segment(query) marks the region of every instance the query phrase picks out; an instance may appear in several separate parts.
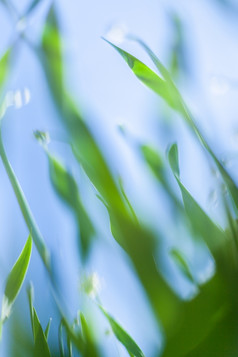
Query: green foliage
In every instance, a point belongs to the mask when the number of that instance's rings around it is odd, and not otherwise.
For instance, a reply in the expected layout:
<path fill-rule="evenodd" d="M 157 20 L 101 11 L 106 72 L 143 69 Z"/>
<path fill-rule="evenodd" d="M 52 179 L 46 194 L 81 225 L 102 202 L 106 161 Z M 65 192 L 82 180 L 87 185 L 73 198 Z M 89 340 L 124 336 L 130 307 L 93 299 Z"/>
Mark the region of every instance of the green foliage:
<path fill-rule="evenodd" d="M 155 65 L 157 73 L 134 56 L 106 40 L 121 55 L 137 78 L 160 97 L 172 109 L 171 116 L 175 112 L 180 115 L 199 140 L 203 149 L 207 152 L 218 169 L 229 194 L 224 200 L 224 206 L 229 226 L 224 230 L 211 218 L 187 189 L 181 181 L 178 148 L 176 144 L 171 145 L 168 151 L 168 164 L 161 153 L 148 144 L 140 144 L 139 150 L 143 160 L 167 195 L 168 200 L 176 213 L 173 217 L 180 220 L 190 234 L 192 243 L 198 240 L 206 244 L 215 267 L 213 275 L 201 282 L 197 278 L 192 266 L 179 248 L 168 248 L 167 253 L 177 266 L 180 272 L 196 289 L 196 293 L 185 300 L 179 295 L 163 270 L 157 252 L 162 253 L 161 247 L 167 237 L 145 225 L 132 205 L 124 187 L 122 177 L 115 177 L 104 153 L 91 129 L 65 84 L 64 57 L 59 20 L 53 4 L 47 16 L 42 32 L 40 47 L 30 46 L 40 60 L 57 114 L 64 126 L 74 156 L 77 162 L 84 171 L 96 194 L 106 207 L 112 236 L 126 254 L 146 295 L 148 303 L 164 339 L 163 349 L 157 351 L 158 356 L 166 357 L 223 356 L 232 357 L 237 355 L 238 347 L 237 337 L 238 329 L 238 293 L 236 287 L 238 272 L 238 249 L 237 232 L 238 188 L 234 180 L 210 146 L 194 119 L 167 69 L 145 43 L 134 37 L 129 37 L 142 47 Z M 23 283 L 30 259 L 33 240 L 48 275 L 52 293 L 59 316 L 59 340 L 55 347 L 62 357 L 77 354 L 84 357 L 102 357 L 102 349 L 103 341 L 98 342 L 90 321 L 82 311 L 72 324 L 66 311 L 50 257 L 50 253 L 37 225 L 17 178 L 10 164 L 0 134 L 0 155 L 30 234 L 23 250 L 7 279 L 2 306 L 1 326 L 8 316 Z M 82 266 L 86 265 L 92 241 L 97 232 L 96 227 L 80 197 L 80 187 L 77 180 L 62 162 L 55 157 L 48 148 L 49 134 L 38 130 L 35 135 L 45 149 L 49 166 L 49 177 L 56 194 L 72 211 L 78 226 L 80 259 Z M 33 287 L 29 286 L 28 293 L 33 339 L 33 356 L 53 356 L 48 340 L 51 323 L 51 318 L 44 331 L 33 304 Z M 130 356 L 143 357 L 143 352 L 133 339 L 103 307 L 100 302 L 99 307 L 117 339 L 126 349 Z M 178 74 L 183 52 L 183 30 L 179 19 L 173 18 L 177 36 L 173 50 L 171 68 L 174 75 Z M 0 61 L 0 89 L 8 77 L 11 48 L 3 56 Z M 177 198 L 173 185 L 169 180 L 168 166 L 170 166 L 183 200 Z M 40 0 L 33 0 L 26 10 L 25 18 L 38 8 Z M 90 316 L 95 322 L 94 331 L 101 328 L 96 324 L 97 316 Z M 84 290 L 91 296 L 92 286 L 88 286 Z M 158 216 L 158 227 L 163 226 L 162 218 Z M 29 44 L 27 38 L 22 34 L 22 40 Z"/>

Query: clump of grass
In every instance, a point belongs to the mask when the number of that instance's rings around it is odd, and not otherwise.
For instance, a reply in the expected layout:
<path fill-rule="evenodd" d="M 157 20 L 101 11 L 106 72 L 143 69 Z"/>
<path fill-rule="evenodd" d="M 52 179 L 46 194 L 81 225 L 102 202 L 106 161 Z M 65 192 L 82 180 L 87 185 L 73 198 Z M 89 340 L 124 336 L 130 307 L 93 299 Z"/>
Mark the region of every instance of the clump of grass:
<path fill-rule="evenodd" d="M 60 32 L 54 5 L 49 11 L 43 31 L 40 44 L 31 48 L 42 66 L 57 113 L 70 139 L 69 143 L 76 161 L 84 171 L 107 211 L 112 236 L 126 253 L 146 294 L 150 306 L 159 327 L 163 326 L 164 348 L 157 351 L 157 355 L 165 357 L 184 356 L 233 356 L 237 354 L 238 348 L 237 338 L 238 322 L 237 308 L 238 296 L 236 285 L 238 274 L 237 212 L 238 208 L 238 187 L 233 179 L 206 139 L 172 79 L 170 73 L 148 46 L 139 39 L 132 37 L 146 52 L 155 65 L 158 74 L 134 56 L 106 40 L 124 59 L 138 79 L 164 100 L 167 106 L 180 115 L 216 165 L 228 193 L 224 200 L 224 206 L 227 216 L 227 228 L 223 229 L 216 224 L 203 209 L 184 185 L 180 176 L 179 151 L 177 143 L 169 146 L 166 161 L 163 155 L 149 145 L 142 144 L 139 148 L 145 162 L 166 194 L 176 214 L 186 226 L 194 243 L 198 241 L 206 244 L 214 261 L 216 269 L 212 277 L 201 284 L 196 278 L 193 271 L 182 252 L 175 248 L 168 252 L 176 264 L 182 276 L 197 288 L 196 294 L 189 299 L 184 299 L 177 294 L 160 268 L 154 253 L 159 250 L 163 237 L 144 224 L 127 196 L 121 180 L 117 180 L 87 124 L 67 90 L 64 79 L 64 66 Z M 6 320 L 23 283 L 30 259 L 32 240 L 46 269 L 54 300 L 60 316 L 58 339 L 55 343 L 61 356 L 72 356 L 77 353 L 85 357 L 99 357 L 103 355 L 101 345 L 96 338 L 84 312 L 77 313 L 73 322 L 69 319 L 53 271 L 51 254 L 44 239 L 41 234 L 16 176 L 10 164 L 0 134 L 0 155 L 30 234 L 23 250 L 8 277 L 2 305 L 1 327 Z M 72 210 L 78 229 L 79 260 L 86 264 L 96 233 L 95 225 L 81 199 L 79 186 L 77 180 L 61 161 L 53 155 L 48 147 L 50 137 L 44 132 L 36 131 L 35 136 L 41 143 L 46 153 L 49 164 L 49 177 L 57 195 Z M 48 325 L 43 329 L 33 303 L 33 287 L 29 286 L 28 293 L 32 331 L 32 355 L 50 357 L 52 353 L 48 340 L 51 323 L 50 315 Z M 94 302 L 108 323 L 116 339 L 123 345 L 129 356 L 143 357 L 144 353 L 135 341 L 107 310 L 96 295 Z M 2 88 L 7 79 L 9 69 L 9 57 L 14 48 L 14 44 L 3 56 L 0 62 L 0 84 Z M 181 193 L 182 201 L 177 195 L 167 178 L 169 165 Z M 26 17 L 36 8 L 40 1 L 34 1 L 26 10 Z M 4 107 L 1 122 L 8 108 Z M 28 43 L 25 33 L 21 38 Z"/>

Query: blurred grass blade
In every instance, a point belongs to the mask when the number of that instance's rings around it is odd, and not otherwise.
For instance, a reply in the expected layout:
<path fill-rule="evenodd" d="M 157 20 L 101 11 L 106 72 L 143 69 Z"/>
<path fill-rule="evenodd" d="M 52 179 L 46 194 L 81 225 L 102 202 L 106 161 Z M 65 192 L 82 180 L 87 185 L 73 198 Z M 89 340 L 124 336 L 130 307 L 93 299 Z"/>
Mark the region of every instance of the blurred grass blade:
<path fill-rule="evenodd" d="M 48 339 L 48 337 L 49 333 L 52 320 L 52 318 L 50 318 L 48 323 L 44 332 L 46 339 L 47 341 Z"/>
<path fill-rule="evenodd" d="M 168 179 L 164 162 L 162 158 L 159 154 L 157 150 L 155 150 L 152 146 L 146 145 L 140 145 L 140 150 L 147 164 L 157 180 L 162 186 L 164 188 L 165 192 L 175 206 L 176 210 L 176 214 L 179 209 L 180 215 L 182 212 L 181 208 L 181 204 L 180 202 L 173 191 L 173 190 L 168 180 Z"/>
<path fill-rule="evenodd" d="M 49 162 L 50 174 L 51 181 L 56 192 L 63 201 L 70 206 L 74 213 L 77 221 L 79 234 L 79 242 L 80 252 L 83 260 L 85 260 L 88 256 L 92 241 L 95 235 L 95 231 L 91 220 L 86 211 L 80 198 L 77 184 L 74 178 L 59 161 L 52 155 L 47 152 Z"/>
<path fill-rule="evenodd" d="M 137 357 L 145 357 L 143 353 L 139 347 L 136 343 L 131 337 L 115 320 L 110 314 L 108 314 L 102 306 L 99 306 L 104 315 L 107 319 L 111 327 L 113 332 L 118 340 L 122 343 L 130 355 Z"/>
<path fill-rule="evenodd" d="M 28 267 L 30 260 L 32 248 L 32 239 L 30 235 L 20 255 L 7 278 L 2 305 L 1 319 L 1 323 L 4 323 L 7 318 L 8 318 L 12 308 L 12 306 L 19 292 L 24 280 Z"/>
<path fill-rule="evenodd" d="M 178 249 L 174 248 L 170 250 L 170 254 L 175 263 L 180 269 L 180 270 L 187 279 L 191 282 L 196 284 L 196 283 L 192 274 L 185 258 L 183 255 Z"/>
<path fill-rule="evenodd" d="M 12 52 L 11 49 L 8 49 L 0 59 L 0 93 L 7 78 L 9 73 L 10 60 Z"/>
<path fill-rule="evenodd" d="M 86 357 L 97 356 L 98 347 L 95 342 L 90 328 L 88 325 L 86 320 L 82 312 L 80 312 L 80 319 L 82 332 L 83 338 L 85 342 L 85 346 L 83 356 Z"/>
<path fill-rule="evenodd" d="M 59 347 L 60 353 L 60 357 L 65 357 L 64 341 L 63 336 L 63 324 L 62 319 L 59 325 L 58 334 Z"/>
<path fill-rule="evenodd" d="M 54 3 L 50 9 L 47 17 L 43 31 L 41 47 L 44 54 L 43 64 L 46 71 L 47 77 L 48 82 L 52 92 L 55 102 L 59 103 L 63 103 L 63 62 L 62 57 L 61 38 L 59 30 L 58 19 L 55 12 L 55 8 Z"/>
<path fill-rule="evenodd" d="M 26 199 L 20 185 L 10 164 L 7 157 L 3 144 L 1 130 L 0 131 L 0 155 L 2 159 L 5 168 L 13 189 L 15 193 L 17 199 L 22 213 L 31 235 L 35 245 L 48 271 L 50 271 L 50 254 L 45 244 L 42 236 L 36 223 Z"/>
<path fill-rule="evenodd" d="M 204 240 L 213 254 L 216 256 L 218 246 L 220 248 L 225 242 L 225 236 L 223 231 L 212 221 L 195 200 L 183 185 L 179 177 L 178 149 L 176 144 L 173 144 L 170 148 L 168 152 L 168 156 L 171 168 L 173 172 L 178 184 L 182 194 L 185 209 L 188 217 L 190 221 L 195 235 L 197 235 L 204 239 Z"/>
<path fill-rule="evenodd" d="M 25 12 L 24 17 L 28 17 L 33 12 L 42 1 L 43 0 L 33 0 L 29 5 L 27 8 L 27 10 Z"/>

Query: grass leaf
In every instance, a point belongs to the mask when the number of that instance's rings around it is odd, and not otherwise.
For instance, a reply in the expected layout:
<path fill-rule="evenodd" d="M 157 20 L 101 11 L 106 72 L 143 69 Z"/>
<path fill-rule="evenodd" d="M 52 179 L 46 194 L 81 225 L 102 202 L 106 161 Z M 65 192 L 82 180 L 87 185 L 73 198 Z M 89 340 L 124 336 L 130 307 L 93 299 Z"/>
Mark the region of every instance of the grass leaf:
<path fill-rule="evenodd" d="M 2 305 L 1 320 L 2 323 L 7 319 L 11 310 L 13 304 L 20 290 L 24 280 L 28 267 L 30 261 L 32 246 L 32 239 L 30 235 L 21 253 L 13 267 L 7 278 Z"/>
<path fill-rule="evenodd" d="M 143 353 L 139 347 L 129 334 L 122 328 L 110 314 L 108 314 L 102 306 L 99 306 L 104 315 L 107 319 L 110 324 L 111 327 L 113 332 L 118 340 L 122 343 L 130 355 L 137 357 L 145 357 Z"/>

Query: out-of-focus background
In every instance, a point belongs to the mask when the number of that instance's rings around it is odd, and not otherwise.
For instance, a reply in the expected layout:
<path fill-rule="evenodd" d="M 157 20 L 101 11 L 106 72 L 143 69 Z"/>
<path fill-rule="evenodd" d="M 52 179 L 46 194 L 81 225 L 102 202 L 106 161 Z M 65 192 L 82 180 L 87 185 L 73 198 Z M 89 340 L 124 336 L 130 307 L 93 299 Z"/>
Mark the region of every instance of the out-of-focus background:
<path fill-rule="evenodd" d="M 178 86 L 195 117 L 199 126 L 213 147 L 231 171 L 235 173 L 238 144 L 237 100 L 238 96 L 238 63 L 237 31 L 238 7 L 235 1 L 195 0 L 107 1 L 66 1 L 56 0 L 54 5 L 58 15 L 65 59 L 65 77 L 68 89 L 86 119 L 87 124 L 93 133 L 114 173 L 122 178 L 127 194 L 141 220 L 167 236 L 168 243 L 176 241 L 176 234 L 182 230 L 168 212 L 170 208 L 162 191 L 157 186 L 154 179 L 135 149 L 138 144 L 149 144 L 159 149 L 165 158 L 167 146 L 177 140 L 180 147 L 181 174 L 185 185 L 213 218 L 222 224 L 222 214 L 215 182 L 217 173 L 211 170 L 207 156 L 177 114 L 172 113 L 161 100 L 135 78 L 121 58 L 101 37 L 106 38 L 132 53 L 153 68 L 149 59 L 139 46 L 126 38 L 128 34 L 135 35 L 145 41 L 156 53 L 166 67 L 170 69 Z M 142 289 L 124 252 L 111 237 L 106 210 L 97 197 L 84 172 L 75 165 L 65 130 L 57 116 L 40 62 L 30 45 L 39 41 L 47 13 L 52 2 L 47 0 L 41 0 L 29 17 L 23 18 L 30 1 L 13 1 L 0 4 L 0 53 L 4 52 L 13 41 L 19 40 L 18 49 L 5 90 L 17 94 L 16 106 L 8 109 L 3 125 L 3 137 L 9 159 L 20 182 L 44 237 L 52 253 L 59 276 L 60 285 L 70 316 L 83 306 L 87 307 L 103 334 L 107 327 L 105 322 L 93 303 L 84 300 L 80 286 L 82 280 L 93 275 L 94 283 L 100 287 L 99 296 L 104 305 L 121 323 L 139 344 L 146 356 L 152 356 L 157 347 L 162 343 L 159 331 Z M 48 131 L 51 138 L 49 149 L 63 161 L 79 182 L 81 197 L 95 224 L 97 232 L 87 264 L 83 265 L 79 259 L 77 243 L 77 229 L 71 211 L 59 200 L 50 183 L 47 159 L 44 151 L 32 135 L 35 130 Z M 0 290 L 3 294 L 6 276 L 25 242 L 28 232 L 2 164 L 0 164 L 0 214 L 1 218 L 0 233 L 1 240 L 0 261 Z M 35 289 L 35 303 L 42 325 L 46 326 L 49 316 L 53 316 L 52 329 L 49 339 L 52 345 L 57 337 L 57 317 L 47 277 L 36 250 L 34 248 L 27 279 L 32 281 Z M 1 356 L 9 356 L 14 339 L 14 321 L 19 318 L 25 329 L 30 329 L 30 319 L 24 286 L 13 309 L 15 318 L 7 323 L 1 348 Z M 104 345 L 106 356 L 126 355 L 123 349 L 109 336 Z M 187 283 L 178 278 L 176 289 L 182 295 L 193 294 Z M 186 237 L 180 243 L 192 260 L 196 260 L 196 252 L 186 242 Z M 204 252 L 203 274 L 209 274 L 212 270 L 212 263 Z M 25 32 L 27 40 L 19 38 Z"/>

